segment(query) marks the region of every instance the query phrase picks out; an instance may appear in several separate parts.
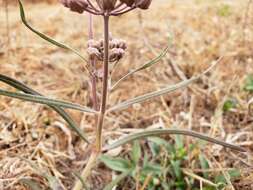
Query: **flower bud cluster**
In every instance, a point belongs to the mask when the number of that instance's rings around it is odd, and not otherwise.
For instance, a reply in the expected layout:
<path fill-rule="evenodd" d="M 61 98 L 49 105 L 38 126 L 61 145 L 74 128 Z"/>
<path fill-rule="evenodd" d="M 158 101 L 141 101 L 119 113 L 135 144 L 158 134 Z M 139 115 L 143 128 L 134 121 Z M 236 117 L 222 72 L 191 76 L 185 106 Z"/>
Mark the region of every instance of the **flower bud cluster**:
<path fill-rule="evenodd" d="M 124 55 L 127 48 L 126 42 L 124 40 L 118 39 L 111 39 L 109 42 L 109 61 L 112 62 L 116 62 L 123 58 Z M 102 40 L 97 41 L 95 40 L 89 40 L 87 46 L 87 50 L 90 59 L 94 59 L 100 61 L 102 61 L 104 57 L 104 41 Z"/>
<path fill-rule="evenodd" d="M 60 0 L 61 3 L 66 7 L 70 9 L 70 10 L 81 14 L 85 11 L 96 15 L 106 15 L 111 16 L 109 15 L 115 16 L 123 14 L 137 8 L 142 9 L 148 9 L 151 4 L 152 0 Z"/>

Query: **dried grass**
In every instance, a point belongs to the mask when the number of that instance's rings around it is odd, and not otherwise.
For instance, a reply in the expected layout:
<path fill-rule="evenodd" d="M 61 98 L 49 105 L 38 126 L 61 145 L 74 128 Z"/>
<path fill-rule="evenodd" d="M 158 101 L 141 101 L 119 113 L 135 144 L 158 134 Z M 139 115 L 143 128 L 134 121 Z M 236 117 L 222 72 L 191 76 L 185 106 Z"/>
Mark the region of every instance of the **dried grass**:
<path fill-rule="evenodd" d="M 107 116 L 105 138 L 106 142 L 124 134 L 129 130 L 136 130 L 140 128 L 146 128 L 162 122 L 165 127 L 176 125 L 182 128 L 189 128 L 207 133 L 213 136 L 225 138 L 229 142 L 240 144 L 249 150 L 248 154 L 221 154 L 224 150 L 212 145 L 208 145 L 205 152 L 210 156 L 214 171 L 230 167 L 236 167 L 241 169 L 243 176 L 233 184 L 234 189 L 243 190 L 252 189 L 253 173 L 252 164 L 253 138 L 252 117 L 249 113 L 247 103 L 251 96 L 242 90 L 244 84 L 245 76 L 253 73 L 253 58 L 252 54 L 253 32 L 253 6 L 245 1 L 212 1 L 202 0 L 198 1 L 188 0 L 184 2 L 157 0 L 151 10 L 143 13 L 143 25 L 140 27 L 138 12 L 131 13 L 113 21 L 113 35 L 122 37 L 129 42 L 128 55 L 115 72 L 114 79 L 118 79 L 131 68 L 136 68 L 142 63 L 152 58 L 166 46 L 166 40 L 168 36 L 172 36 L 171 52 L 159 65 L 136 75 L 135 79 L 131 78 L 121 84 L 118 89 L 114 91 L 110 97 L 111 104 L 145 93 L 170 83 L 174 83 L 185 77 L 189 77 L 205 68 L 214 59 L 222 55 L 227 58 L 207 77 L 192 86 L 186 90 L 177 92 L 141 106 L 137 105 L 125 111 Z M 40 177 L 30 165 L 19 158 L 23 157 L 32 160 L 37 166 L 55 176 L 62 181 L 67 189 L 73 184 L 73 176 L 71 171 L 80 169 L 86 157 L 90 154 L 90 150 L 75 136 L 66 127 L 62 120 L 51 110 L 41 106 L 0 97 L 0 189 L 18 190 L 27 189 L 17 181 L 24 177 L 33 178 L 46 187 L 46 181 Z M 20 21 L 17 7 L 11 6 L 9 11 L 10 39 L 9 49 L 6 48 L 6 30 L 2 26 L 0 30 L 0 69 L 2 73 L 19 79 L 47 95 L 88 105 L 90 104 L 90 96 L 88 92 L 88 78 L 83 69 L 83 65 L 75 56 L 46 44 L 24 28 Z M 86 43 L 82 36 L 87 36 L 86 17 L 80 23 L 80 17 L 66 11 L 56 4 L 50 5 L 42 3 L 36 4 L 32 1 L 28 6 L 30 21 L 42 31 L 58 39 L 74 46 L 84 52 Z M 93 131 L 94 121 L 89 115 L 71 112 L 75 119 L 93 140 Z M 229 113 L 223 113 L 220 104 L 224 101 L 224 97 L 236 97 L 239 101 L 239 108 Z M 222 8 L 223 4 L 229 4 L 232 14 L 225 17 L 217 16 L 217 12 Z M 105 183 L 110 180 L 101 175 L 92 178 L 96 189 L 100 189 L 96 185 Z M 5 26 L 4 8 L 0 7 L 0 25 Z M 101 28 L 100 20 L 96 19 L 96 28 L 99 32 Z M 109 172 L 99 168 L 97 172 Z M 145 32 L 145 36 L 141 35 L 141 30 Z M 9 88 L 2 84 L 0 88 Z M 115 134 L 114 129 L 120 130 Z M 7 50 L 10 55 L 7 59 Z"/>

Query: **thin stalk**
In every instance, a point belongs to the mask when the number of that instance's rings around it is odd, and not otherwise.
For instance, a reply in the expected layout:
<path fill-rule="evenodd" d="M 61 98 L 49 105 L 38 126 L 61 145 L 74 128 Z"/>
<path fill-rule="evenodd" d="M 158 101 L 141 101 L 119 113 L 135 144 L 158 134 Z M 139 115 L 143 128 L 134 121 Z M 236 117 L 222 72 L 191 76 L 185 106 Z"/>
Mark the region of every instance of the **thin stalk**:
<path fill-rule="evenodd" d="M 104 53 L 103 74 L 103 81 L 102 98 L 99 115 L 97 124 L 96 133 L 96 141 L 95 148 L 92 153 L 84 169 L 81 174 L 81 178 L 85 181 L 89 175 L 90 175 L 91 171 L 95 165 L 100 153 L 101 153 L 102 149 L 102 132 L 104 120 L 104 118 L 106 111 L 107 100 L 108 88 L 109 65 L 109 16 L 106 14 L 104 17 Z M 73 189 L 74 190 L 82 190 L 82 184 L 80 180 L 78 180 Z"/>
<path fill-rule="evenodd" d="M 100 110 L 99 118 L 96 131 L 97 132 L 96 137 L 96 151 L 100 153 L 102 148 L 102 127 L 103 129 L 104 116 L 106 111 L 107 97 L 108 91 L 108 87 L 109 63 L 109 17 L 110 16 L 106 15 L 104 17 L 104 54 L 103 73 L 103 83 L 102 98 Z"/>
<path fill-rule="evenodd" d="M 95 64 L 96 66 L 96 60 L 94 59 L 89 59 L 89 64 L 90 64 L 92 69 L 91 80 L 91 86 L 92 96 L 93 110 L 94 108 L 97 112 L 99 110 L 98 103 L 97 92 L 96 75 L 95 76 L 96 69 Z M 92 40 L 94 38 L 93 25 L 93 18 L 92 14 L 89 13 L 88 17 L 90 18 L 88 18 L 89 24 L 89 40 Z"/>

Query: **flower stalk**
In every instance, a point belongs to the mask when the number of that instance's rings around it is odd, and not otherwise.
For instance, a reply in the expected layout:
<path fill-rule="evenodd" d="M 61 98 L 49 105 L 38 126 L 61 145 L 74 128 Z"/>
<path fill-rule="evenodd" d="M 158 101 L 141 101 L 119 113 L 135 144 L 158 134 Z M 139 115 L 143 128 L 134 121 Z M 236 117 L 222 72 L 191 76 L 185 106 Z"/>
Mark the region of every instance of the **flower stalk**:
<path fill-rule="evenodd" d="M 101 103 L 100 112 L 99 118 L 97 126 L 96 143 L 96 150 L 97 152 L 101 152 L 102 146 L 102 131 L 106 109 L 107 101 L 108 89 L 108 85 L 109 67 L 109 17 L 110 16 L 106 15 L 104 17 L 104 53 L 103 72 L 103 80 L 102 99 Z"/>
<path fill-rule="evenodd" d="M 109 66 L 109 16 L 105 14 L 104 18 L 103 16 L 104 22 L 104 50 L 103 71 L 103 76 L 102 97 L 100 109 L 98 119 L 96 123 L 97 123 L 96 132 L 96 143 L 91 155 L 86 166 L 82 172 L 81 176 L 83 180 L 86 180 L 90 173 L 93 167 L 95 166 L 97 159 L 100 154 L 102 150 L 102 133 L 104 121 L 104 117 L 106 112 L 107 101 L 108 95 L 108 86 Z M 82 184 L 79 180 L 74 187 L 73 190 L 81 190 L 82 188 Z M 93 97 L 93 100 L 95 100 L 95 97 Z"/>

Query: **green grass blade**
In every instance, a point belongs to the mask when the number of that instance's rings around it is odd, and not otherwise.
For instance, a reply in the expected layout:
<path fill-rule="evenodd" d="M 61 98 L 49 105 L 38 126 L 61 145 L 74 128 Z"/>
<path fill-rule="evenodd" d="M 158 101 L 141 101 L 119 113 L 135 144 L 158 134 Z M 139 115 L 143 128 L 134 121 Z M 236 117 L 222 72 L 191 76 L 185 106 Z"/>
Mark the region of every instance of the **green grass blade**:
<path fill-rule="evenodd" d="M 191 79 L 180 82 L 178 84 L 172 85 L 169 86 L 162 89 L 136 97 L 120 103 L 119 104 L 112 107 L 108 110 L 108 112 L 112 111 L 125 109 L 132 105 L 137 103 L 141 103 L 150 99 L 161 96 L 162 95 L 173 92 L 179 89 L 186 87 L 192 83 L 196 81 L 211 70 L 222 58 L 220 58 L 205 71 L 203 73 L 191 78 Z"/>
<path fill-rule="evenodd" d="M 26 19 L 24 8 L 21 0 L 18 0 L 19 4 L 20 12 L 21 19 L 24 25 L 33 32 L 43 39 L 52 44 L 56 46 L 64 49 L 67 50 L 71 51 L 77 55 L 83 60 L 86 62 L 88 62 L 78 51 L 70 47 L 69 46 L 62 43 L 58 42 L 46 35 L 38 31 L 28 24 L 27 20 Z"/>
<path fill-rule="evenodd" d="M 131 170 L 124 172 L 118 176 L 110 183 L 102 190 L 112 190 L 113 188 L 114 187 L 121 181 L 128 176 L 131 172 Z"/>
<path fill-rule="evenodd" d="M 104 148 L 104 151 L 107 151 L 116 148 L 120 146 L 138 139 L 144 138 L 152 136 L 167 135 L 172 135 L 170 134 L 177 135 L 181 135 L 190 136 L 206 141 L 216 144 L 238 151 L 242 152 L 246 152 L 246 150 L 238 146 L 224 142 L 225 141 L 218 140 L 214 138 L 209 137 L 203 134 L 198 133 L 193 131 L 176 129 L 158 129 L 156 130 L 149 130 L 133 134 L 127 136 L 109 145 Z"/>
<path fill-rule="evenodd" d="M 60 106 L 60 107 L 72 109 L 77 110 L 82 112 L 93 113 L 97 113 L 96 111 L 90 108 L 82 106 L 81 105 L 68 102 L 56 100 L 48 98 L 42 96 L 27 94 L 12 92 L 7 91 L 3 90 L 0 90 L 0 95 L 6 96 L 14 98 L 19 99 L 26 101 L 33 102 L 41 104 L 43 104 L 51 106 L 51 105 L 56 106 Z"/>
<path fill-rule="evenodd" d="M 81 138 L 88 143 L 89 143 L 88 139 L 87 138 L 83 132 L 78 126 L 75 122 L 69 115 L 69 114 L 62 109 L 62 108 L 55 106 L 49 106 L 53 109 L 67 122 L 68 126 L 78 134 L 80 138 Z M 24 84 L 16 80 L 4 75 L 0 74 L 0 81 L 1 81 L 15 88 L 28 94 L 36 95 L 40 96 L 44 96 L 43 95 L 30 88 Z"/>
<path fill-rule="evenodd" d="M 112 86 L 110 90 L 114 90 L 118 84 L 130 76 L 138 72 L 148 68 L 159 62 L 168 52 L 169 50 L 169 46 L 167 46 L 161 53 L 161 54 L 157 56 L 157 57 L 143 65 L 131 71 L 120 79 Z"/>

